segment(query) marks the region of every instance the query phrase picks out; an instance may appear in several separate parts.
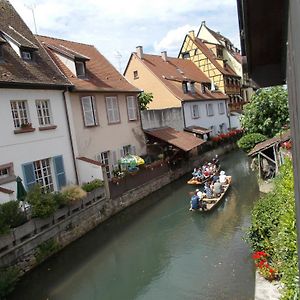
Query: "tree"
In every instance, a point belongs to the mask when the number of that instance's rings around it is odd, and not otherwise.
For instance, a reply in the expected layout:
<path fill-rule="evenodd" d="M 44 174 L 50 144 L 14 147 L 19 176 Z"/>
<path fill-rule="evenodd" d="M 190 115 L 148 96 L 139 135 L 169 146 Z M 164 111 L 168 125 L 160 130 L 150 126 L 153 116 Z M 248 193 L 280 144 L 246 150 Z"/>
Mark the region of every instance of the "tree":
<path fill-rule="evenodd" d="M 262 89 L 259 90 L 253 95 L 250 103 L 244 106 L 244 114 L 241 120 L 242 126 L 247 133 L 260 133 L 268 137 L 272 137 L 276 134 L 281 131 L 283 126 L 289 124 L 288 98 L 287 91 L 284 87 L 280 86 L 275 87 Z"/>
<path fill-rule="evenodd" d="M 145 110 L 149 108 L 147 107 L 149 103 L 153 101 L 153 94 L 151 93 L 142 92 L 138 97 L 138 99 L 139 105 L 141 110 Z"/>

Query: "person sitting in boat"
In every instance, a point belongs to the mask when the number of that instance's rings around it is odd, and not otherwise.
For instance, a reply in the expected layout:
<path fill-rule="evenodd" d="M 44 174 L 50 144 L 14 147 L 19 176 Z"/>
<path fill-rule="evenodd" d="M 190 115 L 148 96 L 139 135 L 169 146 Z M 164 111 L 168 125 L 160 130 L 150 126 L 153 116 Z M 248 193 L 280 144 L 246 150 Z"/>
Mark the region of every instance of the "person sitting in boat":
<path fill-rule="evenodd" d="M 227 184 L 227 177 L 225 173 L 226 172 L 222 170 L 220 173 L 219 179 L 221 184 L 223 185 Z"/>
<path fill-rule="evenodd" d="M 195 167 L 192 173 L 193 178 L 197 178 L 196 177 L 198 173 L 198 169 L 196 168 Z"/>
<path fill-rule="evenodd" d="M 214 155 L 216 156 L 212 159 L 213 164 L 216 165 L 217 169 L 219 167 L 220 163 L 219 162 L 218 155 Z"/>
<path fill-rule="evenodd" d="M 213 194 L 214 198 L 216 198 L 220 197 L 220 196 L 222 192 L 222 183 L 221 185 L 219 178 L 213 185 Z"/>
<path fill-rule="evenodd" d="M 204 177 L 203 173 L 202 172 L 201 168 L 199 168 L 197 174 L 196 178 L 198 181 L 202 181 Z"/>
<path fill-rule="evenodd" d="M 198 198 L 197 193 L 196 190 L 191 198 L 190 205 L 191 203 L 191 205 L 189 210 L 191 211 L 198 210 L 199 208 L 199 196 Z"/>
<path fill-rule="evenodd" d="M 208 182 L 206 182 L 204 188 L 204 192 L 207 198 L 210 198 L 208 199 L 212 198 L 213 194 L 212 190 L 210 186 L 210 183 Z"/>
<path fill-rule="evenodd" d="M 218 172 L 214 173 L 214 174 L 212 178 L 212 186 L 219 178 L 219 173 Z"/>

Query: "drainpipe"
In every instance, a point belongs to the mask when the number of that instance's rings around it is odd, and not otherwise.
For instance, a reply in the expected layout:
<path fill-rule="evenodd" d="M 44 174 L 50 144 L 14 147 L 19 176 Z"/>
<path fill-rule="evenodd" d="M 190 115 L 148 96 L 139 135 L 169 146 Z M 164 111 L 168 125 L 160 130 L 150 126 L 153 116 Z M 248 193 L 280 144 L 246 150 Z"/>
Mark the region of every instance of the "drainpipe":
<path fill-rule="evenodd" d="M 230 117 L 230 113 L 228 113 L 228 109 L 227 100 L 225 99 L 226 112 L 228 119 L 229 123 L 229 127 L 231 130 L 231 122 Z"/>
<path fill-rule="evenodd" d="M 184 106 L 185 102 L 182 102 L 182 104 L 181 109 L 182 107 L 183 120 L 184 128 L 186 128 L 186 126 L 185 113 Z"/>
<path fill-rule="evenodd" d="M 64 105 L 65 109 L 68 130 L 70 142 L 72 152 L 73 164 L 75 172 L 76 184 L 80 183 L 79 182 L 78 176 L 78 172 L 76 164 L 76 160 L 74 150 L 74 146 L 71 131 L 69 116 L 67 106 L 65 92 L 66 94 L 67 90 L 66 88 L 63 92 Z"/>

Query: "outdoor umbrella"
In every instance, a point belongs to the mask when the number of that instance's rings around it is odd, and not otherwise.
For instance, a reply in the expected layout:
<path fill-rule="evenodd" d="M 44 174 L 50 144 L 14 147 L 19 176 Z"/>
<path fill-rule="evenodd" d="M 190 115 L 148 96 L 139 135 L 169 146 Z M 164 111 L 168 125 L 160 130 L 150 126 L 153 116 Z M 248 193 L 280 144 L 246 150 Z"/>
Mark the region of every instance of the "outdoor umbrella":
<path fill-rule="evenodd" d="M 26 198 L 27 193 L 22 182 L 22 180 L 19 176 L 16 178 L 17 186 L 17 200 L 20 201 L 24 202 L 25 200 L 25 196 Z"/>
<path fill-rule="evenodd" d="M 127 164 L 131 166 L 131 167 L 140 165 L 144 164 L 144 160 L 140 157 L 136 155 L 133 155 L 129 154 L 125 156 L 120 158 L 120 164 Z"/>

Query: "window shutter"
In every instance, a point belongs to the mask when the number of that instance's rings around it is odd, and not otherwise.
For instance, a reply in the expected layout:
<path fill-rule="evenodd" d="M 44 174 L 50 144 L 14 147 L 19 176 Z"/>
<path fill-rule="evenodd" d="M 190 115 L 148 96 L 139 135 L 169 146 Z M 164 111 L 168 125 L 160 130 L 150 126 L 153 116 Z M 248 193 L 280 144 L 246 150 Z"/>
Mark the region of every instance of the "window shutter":
<path fill-rule="evenodd" d="M 92 126 L 96 125 L 96 123 L 94 117 L 94 112 L 92 102 L 92 97 L 88 96 L 87 97 L 83 97 L 81 98 L 82 108 L 84 116 L 84 122 L 85 126 Z"/>
<path fill-rule="evenodd" d="M 97 111 L 95 97 L 93 96 L 91 97 L 92 99 L 93 113 L 95 125 L 99 125 L 98 119 L 97 116 Z"/>
<path fill-rule="evenodd" d="M 131 147 L 132 154 L 135 155 L 136 155 L 136 148 L 133 144 Z"/>
<path fill-rule="evenodd" d="M 64 167 L 63 160 L 63 156 L 55 156 L 57 157 L 53 157 L 54 167 L 54 169 L 56 177 L 58 190 L 59 190 L 64 186 L 66 185 L 66 180 Z"/>
<path fill-rule="evenodd" d="M 113 123 L 114 121 L 114 117 L 113 108 L 112 99 L 114 98 L 110 97 L 107 97 L 106 100 L 107 115 L 108 119 L 108 123 Z"/>
<path fill-rule="evenodd" d="M 137 114 L 135 98 L 134 96 L 128 96 L 127 98 L 127 102 L 128 118 L 130 120 L 137 120 Z"/>
<path fill-rule="evenodd" d="M 33 162 L 31 162 L 29 163 L 23 164 L 22 167 L 24 179 L 24 182 L 27 189 L 28 191 L 35 183 L 36 185 L 36 180 L 34 170 L 34 166 Z"/>
<path fill-rule="evenodd" d="M 118 106 L 118 102 L 117 97 L 113 97 L 113 102 L 112 100 L 113 105 L 114 121 L 115 123 L 116 121 L 116 123 L 120 121 L 119 110 Z"/>
<path fill-rule="evenodd" d="M 116 151 L 112 151 L 112 162 L 114 166 L 117 164 L 117 155 Z"/>
<path fill-rule="evenodd" d="M 120 157 L 123 157 L 124 155 L 124 149 L 122 147 L 120 150 Z"/>

